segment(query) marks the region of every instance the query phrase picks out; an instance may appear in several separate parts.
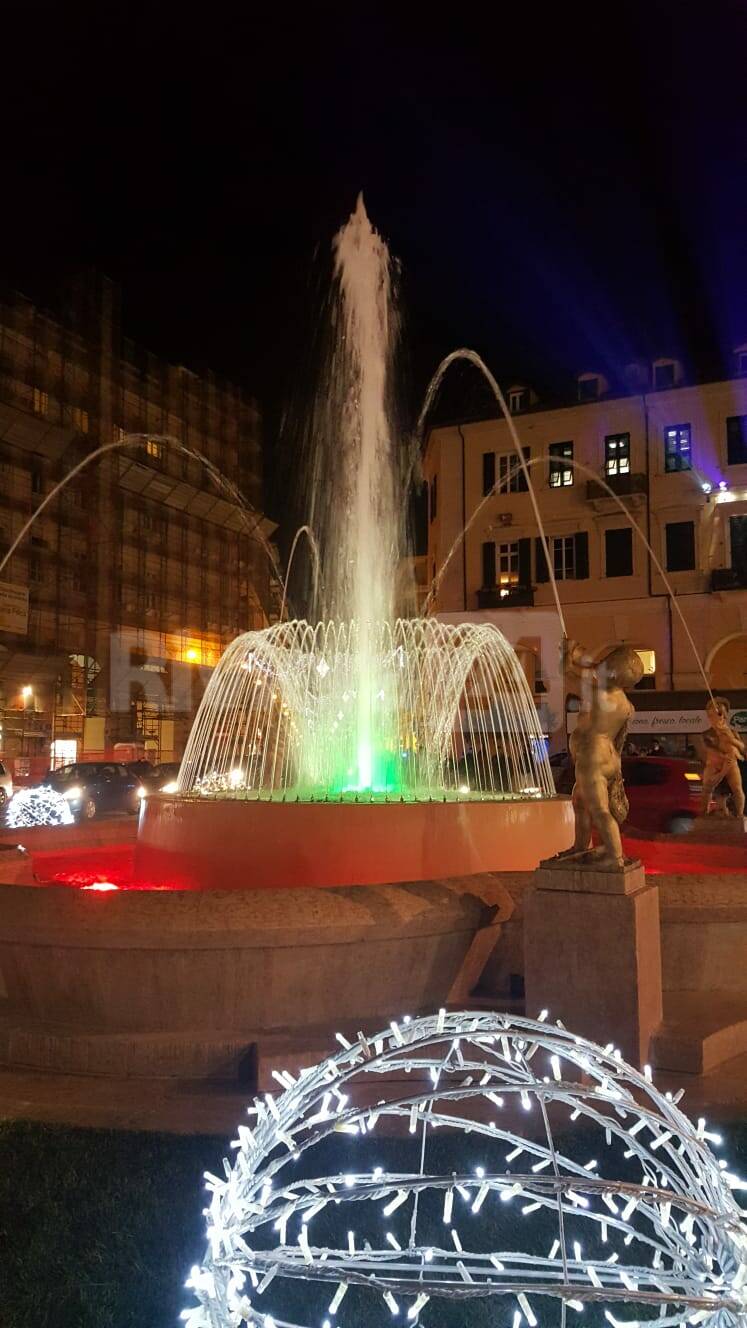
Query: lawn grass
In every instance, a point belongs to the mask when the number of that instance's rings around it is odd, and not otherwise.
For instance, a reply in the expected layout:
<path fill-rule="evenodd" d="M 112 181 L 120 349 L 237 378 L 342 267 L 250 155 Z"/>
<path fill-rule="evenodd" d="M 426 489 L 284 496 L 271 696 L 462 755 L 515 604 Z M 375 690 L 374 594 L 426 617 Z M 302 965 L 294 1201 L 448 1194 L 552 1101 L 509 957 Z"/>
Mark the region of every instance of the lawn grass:
<path fill-rule="evenodd" d="M 0 1328 L 175 1328 L 180 1310 L 192 1301 L 183 1284 L 192 1263 L 200 1262 L 204 1248 L 204 1170 L 219 1171 L 221 1159 L 228 1153 L 226 1139 L 77 1129 L 7 1122 L 0 1125 Z M 468 1307 L 442 1304 L 435 1319 L 439 1328 L 497 1328 L 512 1319 L 490 1302 L 474 1302 Z M 393 1319 L 368 1292 L 350 1293 L 342 1328 L 374 1328 Z M 329 1289 L 288 1284 L 286 1312 L 297 1321 L 319 1322 L 317 1300 L 329 1298 Z M 464 1167 L 464 1141 L 453 1137 L 440 1139 L 430 1160 L 434 1168 L 446 1172 Z M 742 1175 L 747 1169 L 747 1124 L 724 1128 L 725 1156 Z M 510 1247 L 516 1214 L 505 1210 L 505 1222 L 484 1224 L 477 1245 L 487 1239 L 489 1248 Z M 395 1168 L 411 1160 L 389 1155 L 407 1147 L 406 1141 L 389 1141 L 386 1161 Z M 535 1233 L 539 1248 L 545 1249 L 552 1224 L 542 1220 Z M 335 1165 L 345 1170 L 345 1144 L 335 1142 Z M 585 1328 L 599 1317 L 593 1310 L 584 1314 Z M 575 1135 L 575 1143 L 583 1152 L 590 1141 Z M 365 1234 L 365 1218 L 359 1214 L 355 1226 Z"/>

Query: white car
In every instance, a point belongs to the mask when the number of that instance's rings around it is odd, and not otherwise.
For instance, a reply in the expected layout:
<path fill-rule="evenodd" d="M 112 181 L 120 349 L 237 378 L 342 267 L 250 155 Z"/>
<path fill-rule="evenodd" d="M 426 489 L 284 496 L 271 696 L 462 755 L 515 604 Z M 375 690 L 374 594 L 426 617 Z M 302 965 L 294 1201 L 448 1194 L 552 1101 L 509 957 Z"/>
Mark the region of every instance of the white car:
<path fill-rule="evenodd" d="M 5 765 L 0 760 L 0 811 L 4 810 L 7 803 L 13 795 L 13 786 L 12 779 Z"/>

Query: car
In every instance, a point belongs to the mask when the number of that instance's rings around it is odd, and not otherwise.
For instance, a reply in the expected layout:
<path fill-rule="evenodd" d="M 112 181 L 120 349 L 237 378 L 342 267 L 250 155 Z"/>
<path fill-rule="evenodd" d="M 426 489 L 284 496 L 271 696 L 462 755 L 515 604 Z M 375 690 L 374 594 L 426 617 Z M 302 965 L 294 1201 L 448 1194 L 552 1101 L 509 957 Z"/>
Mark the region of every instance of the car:
<path fill-rule="evenodd" d="M 166 762 L 151 766 L 148 772 L 142 772 L 138 782 L 138 796 L 142 798 L 156 792 L 175 792 L 177 779 L 180 767 L 180 762 Z"/>
<path fill-rule="evenodd" d="M 44 782 L 65 797 L 76 820 L 92 820 L 101 813 L 113 811 L 137 813 L 140 803 L 138 792 L 139 782 L 123 763 L 107 762 L 78 762 L 49 772 Z"/>
<path fill-rule="evenodd" d="M 13 794 L 13 786 L 12 779 L 5 765 L 0 760 L 0 809 L 4 808 L 6 804 L 11 798 Z"/>
<path fill-rule="evenodd" d="M 699 812 L 702 795 L 701 765 L 689 759 L 660 756 L 623 757 L 622 770 L 630 808 L 627 824 L 639 829 L 655 832 L 682 832 L 688 830 Z"/>
<path fill-rule="evenodd" d="M 690 759 L 659 756 L 624 757 L 622 761 L 622 769 L 629 805 L 629 812 L 626 824 L 634 828 L 655 832 L 681 833 L 688 830 L 699 813 L 702 794 L 701 767 Z M 568 794 L 572 792 L 574 780 L 573 765 L 567 751 L 550 758 L 557 793 Z"/>

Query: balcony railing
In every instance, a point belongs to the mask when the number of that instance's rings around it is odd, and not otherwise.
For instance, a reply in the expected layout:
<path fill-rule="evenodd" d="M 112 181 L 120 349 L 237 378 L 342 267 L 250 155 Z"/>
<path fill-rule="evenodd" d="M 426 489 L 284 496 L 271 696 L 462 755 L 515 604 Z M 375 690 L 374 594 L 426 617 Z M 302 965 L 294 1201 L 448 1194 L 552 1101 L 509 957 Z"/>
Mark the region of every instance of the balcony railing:
<path fill-rule="evenodd" d="M 534 590 L 532 586 L 520 586 L 504 587 L 494 586 L 480 588 L 477 593 L 479 609 L 487 609 L 524 607 L 532 607 L 534 603 Z"/>
<path fill-rule="evenodd" d="M 747 568 L 727 568 L 715 569 L 711 572 L 710 589 L 714 591 L 734 590 L 747 588 Z"/>
<path fill-rule="evenodd" d="M 648 493 L 648 478 L 645 473 L 629 473 L 620 475 L 603 476 L 604 480 L 614 494 L 620 497 L 634 497 L 643 496 Z M 610 500 L 610 495 L 600 482 L 589 478 L 586 485 L 586 499 L 592 501 L 603 499 Z"/>

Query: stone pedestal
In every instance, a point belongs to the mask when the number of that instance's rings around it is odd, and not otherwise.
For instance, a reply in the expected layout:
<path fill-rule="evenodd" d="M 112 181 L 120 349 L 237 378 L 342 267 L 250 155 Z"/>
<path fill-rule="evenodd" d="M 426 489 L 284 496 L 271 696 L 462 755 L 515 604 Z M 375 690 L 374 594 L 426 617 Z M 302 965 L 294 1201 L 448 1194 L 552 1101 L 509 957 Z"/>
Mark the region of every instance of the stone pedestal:
<path fill-rule="evenodd" d="M 640 1066 L 648 1061 L 652 1038 L 662 1022 L 662 975 L 658 889 L 649 883 L 639 862 L 611 872 L 577 867 L 561 862 L 542 865 L 534 875 L 534 887 L 526 903 L 525 930 L 525 970 L 526 1012 L 531 1018 L 546 1007 L 552 1019 L 559 1019 L 571 1030 L 604 1045 L 612 1041 L 629 1061 Z"/>
<path fill-rule="evenodd" d="M 706 842 L 721 842 L 738 844 L 747 847 L 747 817 L 727 817 L 715 815 L 699 816 L 694 819 L 689 834 L 691 838 Z"/>

